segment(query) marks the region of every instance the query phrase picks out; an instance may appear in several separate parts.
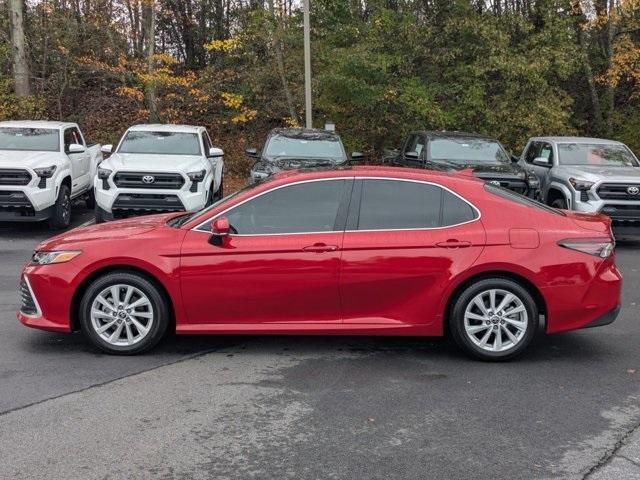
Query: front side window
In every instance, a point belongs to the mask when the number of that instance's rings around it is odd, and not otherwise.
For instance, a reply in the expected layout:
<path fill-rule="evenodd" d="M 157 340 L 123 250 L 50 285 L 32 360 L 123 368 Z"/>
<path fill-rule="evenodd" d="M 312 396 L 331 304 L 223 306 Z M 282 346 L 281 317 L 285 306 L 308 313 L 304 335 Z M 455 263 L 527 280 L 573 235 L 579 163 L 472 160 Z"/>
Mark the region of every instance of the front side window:
<path fill-rule="evenodd" d="M 407 153 L 412 152 L 416 152 L 420 158 L 422 154 L 425 146 L 424 136 L 418 135 L 412 135 L 409 139 L 406 145 L 404 152 Z"/>
<path fill-rule="evenodd" d="M 367 179 L 363 185 L 358 226 L 358 230 L 385 230 L 435 228 L 466 223 L 478 217 L 475 210 L 466 202 L 450 192 L 437 185 L 406 181 Z"/>
<path fill-rule="evenodd" d="M 531 142 L 528 147 L 526 152 L 524 158 L 526 162 L 532 164 L 535 158 L 538 158 L 540 149 L 540 143 L 538 142 Z"/>
<path fill-rule="evenodd" d="M 345 193 L 345 188 L 347 180 L 339 179 L 296 184 L 273 190 L 248 201 L 232 209 L 225 214 L 229 221 L 234 234 L 245 235 L 251 235 L 328 232 L 334 230 L 339 207 Z"/>
<path fill-rule="evenodd" d="M 544 143 L 546 144 L 542 144 L 542 146 L 540 150 L 539 156 L 548 160 L 550 164 L 552 163 L 553 159 L 553 150 L 551 145 Z"/>
<path fill-rule="evenodd" d="M 77 144 L 82 145 L 82 140 L 80 136 L 80 132 L 75 128 L 69 128 L 64 131 L 64 141 L 65 151 L 68 151 L 71 144 Z"/>
<path fill-rule="evenodd" d="M 175 132 L 129 131 L 124 137 L 118 150 L 118 153 L 154 154 L 175 155 L 201 155 L 199 136 L 195 133 Z"/>
<path fill-rule="evenodd" d="M 0 130 L 0 150 L 35 151 L 46 151 L 55 152 L 59 151 L 59 142 L 60 140 L 59 131 L 55 129 L 37 128 L 25 128 L 3 127 Z"/>
<path fill-rule="evenodd" d="M 485 163 L 510 163 L 510 158 L 500 143 L 494 140 L 471 137 L 462 137 L 458 138 L 435 138 L 430 141 L 428 145 L 428 159 L 435 161 L 439 160 L 462 164 Z"/>
<path fill-rule="evenodd" d="M 558 145 L 559 164 L 564 165 L 602 166 L 619 167 L 637 167 L 638 163 L 632 153 L 625 145 L 619 144 L 587 144 L 566 143 Z"/>

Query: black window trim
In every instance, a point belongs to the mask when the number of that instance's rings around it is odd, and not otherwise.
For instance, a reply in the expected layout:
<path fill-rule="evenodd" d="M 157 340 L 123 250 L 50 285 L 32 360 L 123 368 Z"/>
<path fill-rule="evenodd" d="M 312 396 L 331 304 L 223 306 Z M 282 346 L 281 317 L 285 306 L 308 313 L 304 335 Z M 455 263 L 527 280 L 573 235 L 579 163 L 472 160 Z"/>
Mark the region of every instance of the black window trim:
<path fill-rule="evenodd" d="M 255 237 L 272 236 L 295 235 L 317 234 L 340 233 L 345 232 L 344 228 L 347 218 L 347 210 L 351 197 L 354 177 L 346 176 L 344 177 L 335 177 L 305 180 L 299 182 L 283 184 L 250 197 L 225 209 L 219 213 L 195 226 L 190 230 L 211 234 L 211 230 L 208 228 L 215 219 L 224 215 L 231 210 L 236 208 L 250 201 L 277 190 L 302 184 L 324 181 L 348 181 L 344 186 L 342 195 L 336 216 L 333 230 L 321 231 L 278 233 L 235 234 L 235 233 L 228 234 L 233 237 Z M 336 230 L 341 223 L 342 227 Z"/>

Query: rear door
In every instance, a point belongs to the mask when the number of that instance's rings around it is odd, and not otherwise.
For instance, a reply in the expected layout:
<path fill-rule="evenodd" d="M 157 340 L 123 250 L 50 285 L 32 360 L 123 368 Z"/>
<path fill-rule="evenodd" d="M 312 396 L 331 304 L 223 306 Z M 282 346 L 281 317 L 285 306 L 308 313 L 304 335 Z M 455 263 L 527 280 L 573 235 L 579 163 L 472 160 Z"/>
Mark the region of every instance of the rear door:
<path fill-rule="evenodd" d="M 425 182 L 391 179 L 358 179 L 355 184 L 343 244 L 340 290 L 344 323 L 399 325 L 427 325 L 434 322 L 441 295 L 451 278 L 472 265 L 483 249 L 485 242 L 485 233 L 479 218 L 478 210 L 458 195 L 439 185 Z"/>

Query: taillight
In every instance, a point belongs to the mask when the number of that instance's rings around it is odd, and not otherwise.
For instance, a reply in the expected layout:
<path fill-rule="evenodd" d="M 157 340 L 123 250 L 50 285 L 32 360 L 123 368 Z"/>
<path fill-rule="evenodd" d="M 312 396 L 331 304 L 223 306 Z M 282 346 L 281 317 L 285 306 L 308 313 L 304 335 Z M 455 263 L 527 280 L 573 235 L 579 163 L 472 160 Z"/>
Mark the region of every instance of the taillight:
<path fill-rule="evenodd" d="M 610 238 L 602 239 L 604 238 L 572 238 L 558 241 L 557 243 L 562 247 L 582 252 L 602 258 L 606 258 L 610 256 L 614 250 L 615 244 L 614 240 Z"/>

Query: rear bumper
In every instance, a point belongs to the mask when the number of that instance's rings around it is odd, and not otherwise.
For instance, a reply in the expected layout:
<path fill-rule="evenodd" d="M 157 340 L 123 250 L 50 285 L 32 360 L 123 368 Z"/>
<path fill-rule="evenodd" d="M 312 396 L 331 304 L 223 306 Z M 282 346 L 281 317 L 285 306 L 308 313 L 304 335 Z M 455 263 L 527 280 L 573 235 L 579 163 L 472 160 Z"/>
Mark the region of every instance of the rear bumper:
<path fill-rule="evenodd" d="M 594 320 L 590 323 L 584 326 L 583 328 L 589 328 L 603 326 L 613 323 L 619 314 L 621 309 L 620 304 L 618 306 L 606 313 Z"/>

